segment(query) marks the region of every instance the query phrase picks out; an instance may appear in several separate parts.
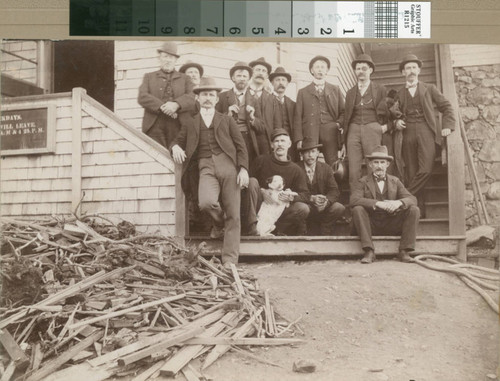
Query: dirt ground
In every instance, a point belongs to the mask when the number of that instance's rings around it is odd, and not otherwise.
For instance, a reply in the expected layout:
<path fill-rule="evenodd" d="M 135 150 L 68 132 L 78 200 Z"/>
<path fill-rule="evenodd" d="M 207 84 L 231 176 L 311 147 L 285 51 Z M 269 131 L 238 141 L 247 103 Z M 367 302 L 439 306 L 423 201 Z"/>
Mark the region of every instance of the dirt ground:
<path fill-rule="evenodd" d="M 259 280 L 261 287 L 269 289 L 276 311 L 291 321 L 303 316 L 300 325 L 305 334 L 295 336 L 306 339 L 306 343 L 295 346 L 256 348 L 253 353 L 281 366 L 273 367 L 232 352 L 227 354 L 204 371 L 216 381 L 304 380 L 347 381 L 478 381 L 487 380 L 486 375 L 495 373 L 498 362 L 498 318 L 481 297 L 452 275 L 428 270 L 416 264 L 405 264 L 386 259 L 365 266 L 354 260 L 319 260 L 303 262 L 287 261 L 242 264 L 241 268 L 254 274 Z M 292 373 L 293 362 L 301 359 L 311 359 L 317 364 L 316 372 L 309 374 Z M 176 379 L 184 379 L 180 374 Z"/>

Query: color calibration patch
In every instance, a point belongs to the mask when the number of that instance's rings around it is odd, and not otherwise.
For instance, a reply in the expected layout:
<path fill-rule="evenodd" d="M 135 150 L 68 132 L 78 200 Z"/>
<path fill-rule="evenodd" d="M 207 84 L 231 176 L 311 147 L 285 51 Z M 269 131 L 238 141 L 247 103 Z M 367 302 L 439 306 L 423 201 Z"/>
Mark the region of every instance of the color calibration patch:
<path fill-rule="evenodd" d="M 122 36 L 211 37 L 300 38 L 431 38 L 431 2 L 393 1 L 306 1 L 278 0 L 274 1 L 210 0 L 70 0 L 70 36 Z"/>

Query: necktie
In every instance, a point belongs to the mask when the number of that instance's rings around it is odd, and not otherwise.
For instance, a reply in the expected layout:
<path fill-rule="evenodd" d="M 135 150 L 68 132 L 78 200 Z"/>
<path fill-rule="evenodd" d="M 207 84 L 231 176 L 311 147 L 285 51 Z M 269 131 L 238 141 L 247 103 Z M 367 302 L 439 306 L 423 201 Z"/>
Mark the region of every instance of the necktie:
<path fill-rule="evenodd" d="M 378 182 L 384 182 L 386 181 L 386 177 L 383 177 L 379 178 L 375 176 L 375 180 Z"/>
<path fill-rule="evenodd" d="M 406 83 L 406 88 L 410 89 L 411 88 L 416 88 L 418 83 L 419 82 L 414 82 L 416 83 Z"/>

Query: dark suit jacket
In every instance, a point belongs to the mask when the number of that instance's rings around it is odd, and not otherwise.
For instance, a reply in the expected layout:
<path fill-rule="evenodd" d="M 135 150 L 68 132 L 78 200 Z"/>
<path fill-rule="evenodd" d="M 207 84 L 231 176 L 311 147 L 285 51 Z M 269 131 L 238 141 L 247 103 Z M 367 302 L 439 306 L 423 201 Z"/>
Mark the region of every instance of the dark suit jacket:
<path fill-rule="evenodd" d="M 216 139 L 223 152 L 229 156 L 238 170 L 241 166 L 248 170 L 249 165 L 248 160 L 248 155 L 245 143 L 241 134 L 233 118 L 216 111 L 213 120 L 214 129 Z M 184 191 L 187 195 L 191 192 L 197 192 L 197 189 L 190 189 L 190 184 L 193 184 L 193 179 L 188 177 L 194 174 L 198 174 L 197 157 L 197 151 L 199 143 L 199 134 L 201 123 L 201 115 L 197 114 L 192 119 L 188 119 L 182 125 L 180 132 L 171 144 L 170 149 L 175 145 L 178 145 L 185 150 L 186 158 L 183 164 L 181 184 Z"/>
<path fill-rule="evenodd" d="M 362 206 L 372 211 L 377 201 L 376 196 L 376 184 L 372 174 L 361 178 L 352 192 L 350 198 L 350 207 L 358 206 Z M 413 205 L 417 205 L 417 200 L 404 186 L 400 180 L 396 177 L 391 175 L 387 175 L 387 189 L 388 191 L 387 196 L 389 200 L 399 200 L 403 202 L 403 208 L 407 208 Z"/>
<path fill-rule="evenodd" d="M 424 117 L 426 122 L 434 133 L 435 143 L 440 145 L 442 140 L 441 133 L 441 129 L 445 129 L 449 127 L 450 131 L 455 129 L 456 121 L 453 108 L 451 104 L 438 89 L 434 85 L 424 83 L 419 81 L 417 85 L 421 103 L 424 111 Z M 403 114 L 403 118 L 404 120 L 407 110 L 407 92 L 404 86 L 398 93 L 400 104 L 400 110 Z M 436 114 L 434 108 L 434 103 L 441 114 L 442 112 L 442 128 L 436 120 Z"/>
<path fill-rule="evenodd" d="M 375 83 L 371 80 L 371 95 L 375 105 L 377 116 L 378 123 L 382 125 L 388 123 L 389 116 L 389 112 L 386 101 L 387 93 L 385 86 Z M 355 103 L 356 95 L 358 91 L 358 86 L 356 85 L 348 90 L 346 94 L 345 107 L 345 116 L 343 130 L 344 142 L 347 142 L 347 138 L 350 121 L 353 115 Z"/>
<path fill-rule="evenodd" d="M 255 116 L 254 127 L 256 131 L 256 136 L 259 148 L 259 153 L 262 154 L 270 153 L 271 134 L 275 128 L 279 128 L 282 124 L 281 114 L 276 110 L 275 96 L 263 89 L 261 96 L 256 101 L 254 106 L 255 108 Z"/>
<path fill-rule="evenodd" d="M 335 180 L 334 175 L 332 168 L 328 165 L 322 162 L 317 161 L 313 181 L 317 182 L 319 193 L 326 196 L 331 204 L 332 204 L 338 201 L 340 193 L 337 184 Z M 302 162 L 298 163 L 301 168 L 306 174 L 307 180 L 307 184 L 311 195 L 315 195 L 312 191 L 312 185 L 309 181 L 305 167 L 304 161 L 300 161 Z"/>
<path fill-rule="evenodd" d="M 234 89 L 230 89 L 219 94 L 219 100 L 216 106 L 217 111 L 223 114 L 227 114 L 229 107 L 238 103 L 236 95 Z M 259 155 L 259 151 L 257 141 L 255 127 L 250 125 L 249 121 L 247 124 L 250 138 L 253 148 L 257 155 Z M 245 93 L 245 104 L 253 106 L 255 108 L 256 106 L 252 97 L 247 89 Z M 247 122 L 249 119 L 249 113 L 245 110 Z"/>
<path fill-rule="evenodd" d="M 319 103 L 314 83 L 312 83 L 298 91 L 297 97 L 294 120 L 293 134 L 295 143 L 304 139 L 307 135 L 317 141 L 319 137 L 320 114 Z M 344 115 L 344 99 L 338 86 L 326 82 L 324 90 L 328 109 L 334 120 L 338 123 L 340 127 L 343 125 Z"/>
<path fill-rule="evenodd" d="M 286 130 L 289 134 L 292 141 L 293 142 L 295 141 L 293 132 L 294 126 L 295 107 L 296 103 L 291 99 L 287 96 L 284 96 L 284 104 L 287 116 L 290 124 L 289 128 L 285 128 L 284 122 L 281 117 L 281 124 L 274 128 L 282 128 Z M 292 144 L 288 152 L 289 155 L 292 161 L 296 162 L 299 160 L 299 156 L 296 150 L 296 145 Z M 279 102 L 274 95 L 276 105 L 275 106 L 275 112 L 279 112 L 279 106 L 280 108 Z"/>
<path fill-rule="evenodd" d="M 144 74 L 143 82 L 139 88 L 138 103 L 145 109 L 142 124 L 142 131 L 146 133 L 152 126 L 161 113 L 160 108 L 165 102 L 162 99 L 162 97 L 166 83 L 166 76 L 162 70 Z M 172 81 L 173 101 L 177 102 L 180 106 L 179 113 L 192 112 L 195 108 L 195 98 L 192 92 L 194 85 L 190 79 L 185 74 L 174 71 L 172 75 Z"/>

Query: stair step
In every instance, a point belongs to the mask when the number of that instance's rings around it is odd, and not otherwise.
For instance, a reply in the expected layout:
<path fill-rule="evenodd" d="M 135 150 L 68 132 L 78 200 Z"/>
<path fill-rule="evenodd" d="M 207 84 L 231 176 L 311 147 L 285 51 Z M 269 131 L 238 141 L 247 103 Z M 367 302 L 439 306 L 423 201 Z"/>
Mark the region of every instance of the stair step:
<path fill-rule="evenodd" d="M 278 256 L 346 256 L 361 255 L 363 251 L 358 237 L 352 236 L 318 237 L 298 236 L 300 237 L 242 237 L 240 247 L 240 257 Z M 419 236 L 417 238 L 415 254 L 457 255 L 460 241 L 465 240 L 465 236 Z M 385 236 L 383 237 L 374 237 L 375 252 L 379 255 L 395 255 L 398 251 L 400 237 Z M 203 237 L 185 237 L 186 241 L 196 245 L 206 241 L 206 248 L 203 252 L 205 256 L 220 255 L 222 245 L 222 241 Z"/>
<path fill-rule="evenodd" d="M 446 218 L 427 218 L 425 219 L 421 219 L 419 223 L 418 231 L 418 235 L 435 236 L 449 235 L 449 220 Z"/>
<path fill-rule="evenodd" d="M 427 202 L 443 202 L 448 200 L 448 187 L 446 186 L 429 186 L 424 189 L 426 189 L 425 200 Z"/>
<path fill-rule="evenodd" d="M 427 202 L 425 203 L 426 207 L 426 217 L 432 219 L 447 219 L 449 216 L 449 206 L 448 202 Z"/>

